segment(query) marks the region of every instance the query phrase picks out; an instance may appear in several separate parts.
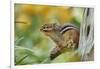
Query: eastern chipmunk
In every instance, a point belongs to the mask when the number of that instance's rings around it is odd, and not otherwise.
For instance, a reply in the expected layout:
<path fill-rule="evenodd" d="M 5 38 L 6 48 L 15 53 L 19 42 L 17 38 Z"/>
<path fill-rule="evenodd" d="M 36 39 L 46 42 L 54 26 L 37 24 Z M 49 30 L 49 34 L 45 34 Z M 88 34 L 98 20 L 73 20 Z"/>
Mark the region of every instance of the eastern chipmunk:
<path fill-rule="evenodd" d="M 62 26 L 63 25 L 58 25 L 54 23 L 55 24 L 46 24 L 42 26 L 40 30 L 45 33 L 45 35 L 49 36 L 56 44 L 57 45 L 51 52 L 50 57 L 51 61 L 53 59 L 65 51 L 76 49 L 78 48 L 79 38 L 79 30 L 75 25 L 71 24 L 64 25 Z"/>

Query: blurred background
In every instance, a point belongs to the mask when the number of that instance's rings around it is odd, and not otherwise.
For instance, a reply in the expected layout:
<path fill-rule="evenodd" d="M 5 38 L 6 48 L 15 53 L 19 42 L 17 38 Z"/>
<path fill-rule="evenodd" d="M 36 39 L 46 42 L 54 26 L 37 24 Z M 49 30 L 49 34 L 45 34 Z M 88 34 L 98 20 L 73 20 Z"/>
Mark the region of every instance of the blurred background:
<path fill-rule="evenodd" d="M 33 64 L 50 63 L 54 63 L 69 62 L 80 61 L 80 58 L 76 56 L 71 56 L 69 55 L 73 52 L 65 53 L 67 54 L 62 54 L 53 60 L 51 61 L 52 60 L 47 60 L 49 57 L 49 55 L 52 49 L 56 46 L 54 42 L 48 37 L 43 34 L 40 30 L 41 26 L 48 23 L 58 23 L 60 24 L 73 23 L 80 27 L 80 24 L 82 20 L 83 10 L 85 8 L 80 7 L 76 7 L 62 6 L 57 6 L 41 5 L 37 5 L 33 4 L 35 5 L 29 4 L 20 4 L 16 3 L 14 6 L 14 22 L 15 27 L 14 31 L 15 30 L 14 34 L 15 38 L 14 40 L 15 44 L 15 55 L 14 55 L 15 57 L 14 62 L 15 60 L 15 65 L 20 65 Z"/>

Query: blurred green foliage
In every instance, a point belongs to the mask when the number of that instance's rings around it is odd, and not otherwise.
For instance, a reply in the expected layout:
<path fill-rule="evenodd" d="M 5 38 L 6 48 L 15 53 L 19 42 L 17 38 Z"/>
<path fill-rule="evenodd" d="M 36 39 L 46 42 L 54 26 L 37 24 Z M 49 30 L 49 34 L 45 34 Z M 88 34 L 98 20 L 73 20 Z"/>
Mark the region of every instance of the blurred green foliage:
<path fill-rule="evenodd" d="M 49 63 L 69 62 L 74 61 L 79 61 L 80 58 L 76 56 L 70 56 L 70 55 L 72 52 L 62 54 L 53 60 L 51 61 L 49 58 L 50 51 L 56 46 L 54 42 L 43 34 L 44 33 L 40 32 L 40 27 L 45 23 L 57 22 L 58 19 L 59 24 L 60 23 L 63 24 L 69 22 L 75 23 L 78 26 L 80 26 L 80 23 L 82 19 L 82 10 L 84 9 L 80 8 L 65 7 L 55 6 L 48 6 L 25 4 L 15 4 L 15 19 L 14 17 L 15 21 L 15 42 L 14 40 L 15 44 L 15 65 L 19 65 L 32 64 Z M 57 17 L 57 20 L 56 18 L 53 17 Z M 63 16 L 64 14 L 65 16 L 65 17 Z M 56 8 L 58 9 L 55 9 Z M 54 14 L 56 15 L 53 15 Z"/>

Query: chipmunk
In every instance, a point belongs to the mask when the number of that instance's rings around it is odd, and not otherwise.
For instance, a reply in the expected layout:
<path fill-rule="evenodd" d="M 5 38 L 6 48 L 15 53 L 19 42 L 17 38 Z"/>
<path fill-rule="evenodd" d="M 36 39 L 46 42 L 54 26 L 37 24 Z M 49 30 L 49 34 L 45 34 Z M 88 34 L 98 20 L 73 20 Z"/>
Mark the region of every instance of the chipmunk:
<path fill-rule="evenodd" d="M 41 28 L 40 30 L 43 32 L 44 32 L 45 35 L 49 37 L 55 42 L 57 46 L 51 51 L 50 58 L 52 60 L 59 55 L 65 51 L 72 50 L 74 50 L 78 48 L 79 38 L 79 28 L 78 28 L 73 24 L 62 25 L 58 25 L 55 23 L 53 24 L 44 24 Z"/>

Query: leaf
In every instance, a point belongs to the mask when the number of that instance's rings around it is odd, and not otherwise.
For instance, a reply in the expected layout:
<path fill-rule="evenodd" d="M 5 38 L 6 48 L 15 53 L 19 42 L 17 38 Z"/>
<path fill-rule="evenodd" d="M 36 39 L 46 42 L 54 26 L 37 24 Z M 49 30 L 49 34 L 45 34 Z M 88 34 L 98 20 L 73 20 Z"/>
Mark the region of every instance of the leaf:
<path fill-rule="evenodd" d="M 40 63 L 40 58 L 36 55 L 35 55 L 34 51 L 33 51 L 30 49 L 22 47 L 16 46 L 15 49 L 15 65 L 19 65 L 28 64 Z"/>
<path fill-rule="evenodd" d="M 74 52 L 76 51 L 69 51 L 71 52 L 67 52 L 63 53 L 53 60 L 52 63 L 59 63 L 72 62 L 76 62 L 80 61 L 80 57 Z"/>

